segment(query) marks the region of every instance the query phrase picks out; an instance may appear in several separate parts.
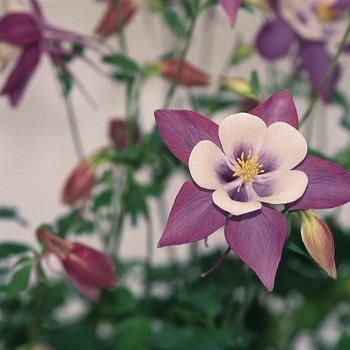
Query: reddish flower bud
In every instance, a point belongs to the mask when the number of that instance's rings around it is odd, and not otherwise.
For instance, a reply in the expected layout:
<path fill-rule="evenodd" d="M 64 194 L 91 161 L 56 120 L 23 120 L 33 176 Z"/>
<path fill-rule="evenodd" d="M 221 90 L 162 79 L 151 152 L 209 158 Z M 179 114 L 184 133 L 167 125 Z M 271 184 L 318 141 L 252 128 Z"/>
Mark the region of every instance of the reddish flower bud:
<path fill-rule="evenodd" d="M 99 301 L 100 291 L 103 288 L 113 288 L 117 286 L 117 279 L 115 273 L 115 263 L 106 255 L 85 245 L 75 242 L 67 241 L 53 234 L 46 230 L 42 229 L 38 231 L 38 236 L 51 252 L 59 258 L 69 279 L 78 291 L 88 298 L 95 301 Z"/>
<path fill-rule="evenodd" d="M 141 1 L 133 0 L 124 0 L 116 1 L 112 0 L 108 2 L 107 8 L 94 33 L 102 37 L 107 37 L 112 34 L 120 31 L 121 27 L 129 22 L 133 16 L 137 9 Z"/>
<path fill-rule="evenodd" d="M 334 243 L 332 234 L 326 223 L 321 218 L 310 211 L 306 210 L 301 212 L 302 214 L 301 236 L 305 246 L 311 256 L 317 263 L 329 276 L 335 279 L 337 278 L 337 273 L 334 258 Z"/>
<path fill-rule="evenodd" d="M 71 205 L 75 204 L 79 200 L 86 200 L 89 196 L 91 192 L 95 182 L 95 168 L 91 164 L 87 162 L 83 162 L 76 168 L 72 172 L 65 184 L 62 195 L 62 199 L 65 204 Z"/>
<path fill-rule="evenodd" d="M 210 84 L 210 78 L 208 74 L 189 63 L 184 61 L 182 68 L 181 73 L 178 78 L 178 84 L 188 86 L 205 86 Z M 160 75 L 166 79 L 173 81 L 176 77 L 180 64 L 180 60 L 177 58 L 172 58 L 168 59 L 160 61 Z"/>
<path fill-rule="evenodd" d="M 125 149 L 128 145 L 137 144 L 140 140 L 140 135 L 138 126 L 136 122 L 132 120 L 127 121 L 120 119 L 114 119 L 110 121 L 109 130 L 109 136 L 112 141 L 119 150 Z"/>

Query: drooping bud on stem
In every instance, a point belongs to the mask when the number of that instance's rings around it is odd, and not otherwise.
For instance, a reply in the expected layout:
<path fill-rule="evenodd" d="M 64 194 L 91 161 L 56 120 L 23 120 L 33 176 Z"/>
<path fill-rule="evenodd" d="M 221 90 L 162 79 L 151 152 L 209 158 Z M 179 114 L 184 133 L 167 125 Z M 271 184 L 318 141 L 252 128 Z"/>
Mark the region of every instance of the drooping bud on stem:
<path fill-rule="evenodd" d="M 39 229 L 37 233 L 39 239 L 45 244 L 49 251 L 56 255 L 61 262 L 68 278 L 79 292 L 88 298 L 95 301 L 99 301 L 100 291 L 103 288 L 113 288 L 117 286 L 117 279 L 115 273 L 115 264 L 107 255 L 80 243 L 65 240 L 53 234 L 45 229 Z"/>
<path fill-rule="evenodd" d="M 332 234 L 326 223 L 318 216 L 309 210 L 301 211 L 302 216 L 301 235 L 304 244 L 310 255 L 325 272 L 332 278 L 337 279 L 337 273 L 334 258 L 334 243 Z"/>

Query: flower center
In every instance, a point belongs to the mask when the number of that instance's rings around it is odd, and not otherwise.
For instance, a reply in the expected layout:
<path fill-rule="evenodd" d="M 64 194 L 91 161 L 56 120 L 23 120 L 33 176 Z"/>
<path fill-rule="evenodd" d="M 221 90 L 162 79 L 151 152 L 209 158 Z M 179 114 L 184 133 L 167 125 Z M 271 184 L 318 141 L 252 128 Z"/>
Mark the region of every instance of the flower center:
<path fill-rule="evenodd" d="M 255 181 L 254 180 L 255 176 L 264 172 L 260 163 L 258 163 L 258 156 L 254 156 L 252 159 L 252 152 L 250 149 L 248 152 L 247 160 L 243 159 L 245 158 L 244 152 L 241 153 L 241 157 L 236 159 L 238 163 L 233 166 L 234 171 L 233 177 L 237 177 L 239 176 L 241 180 L 241 182 L 236 192 L 240 192 L 241 187 L 245 181 L 249 184 L 250 184 Z"/>
<path fill-rule="evenodd" d="M 325 0 L 323 1 L 322 1 L 315 6 L 315 12 L 318 19 L 318 20 L 323 22 L 330 21 L 334 19 L 338 16 L 339 16 L 339 11 L 333 10 L 332 10 L 329 8 L 332 2 L 332 1 Z"/>

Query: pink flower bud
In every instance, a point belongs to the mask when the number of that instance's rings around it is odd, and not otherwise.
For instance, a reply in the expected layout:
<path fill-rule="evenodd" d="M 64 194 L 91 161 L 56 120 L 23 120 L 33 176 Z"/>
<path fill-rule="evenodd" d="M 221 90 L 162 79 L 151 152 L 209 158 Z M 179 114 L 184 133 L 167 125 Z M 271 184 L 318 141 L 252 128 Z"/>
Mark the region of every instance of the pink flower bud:
<path fill-rule="evenodd" d="M 139 3 L 135 0 L 120 0 L 119 3 L 114 0 L 108 1 L 108 2 L 107 8 L 95 31 L 96 34 L 102 37 L 107 37 L 112 34 L 120 31 L 121 27 L 129 22 L 136 11 Z"/>
<path fill-rule="evenodd" d="M 72 172 L 65 184 L 62 195 L 62 199 L 65 204 L 71 205 L 75 204 L 79 200 L 86 200 L 89 196 L 91 192 L 95 182 L 95 169 L 92 165 L 87 162 L 83 162 L 76 168 Z"/>
<path fill-rule="evenodd" d="M 311 256 L 317 263 L 330 277 L 337 279 L 337 273 L 334 258 L 334 243 L 332 234 L 326 223 L 321 218 L 307 209 L 306 211 L 301 211 L 302 215 L 301 235 L 305 246 Z"/>
<path fill-rule="evenodd" d="M 140 140 L 139 129 L 135 121 L 129 120 L 131 121 L 127 121 L 120 119 L 114 119 L 110 121 L 109 130 L 109 134 L 110 138 L 117 148 L 120 150 L 124 149 L 129 145 L 137 144 Z"/>
<path fill-rule="evenodd" d="M 178 84 L 188 86 L 205 86 L 210 84 L 210 78 L 208 74 L 202 71 L 191 64 L 185 61 L 183 64 L 181 73 L 178 78 Z M 166 79 L 173 81 L 176 77 L 180 64 L 180 60 L 177 58 L 172 58 L 168 59 L 160 61 L 160 75 Z"/>
<path fill-rule="evenodd" d="M 108 256 L 83 244 L 76 242 L 67 241 L 55 235 L 44 229 L 38 230 L 38 236 L 51 252 L 57 256 L 61 261 L 68 278 L 80 293 L 92 300 L 99 301 L 100 291 L 103 288 L 113 288 L 117 286 L 117 279 L 115 273 L 115 264 Z"/>

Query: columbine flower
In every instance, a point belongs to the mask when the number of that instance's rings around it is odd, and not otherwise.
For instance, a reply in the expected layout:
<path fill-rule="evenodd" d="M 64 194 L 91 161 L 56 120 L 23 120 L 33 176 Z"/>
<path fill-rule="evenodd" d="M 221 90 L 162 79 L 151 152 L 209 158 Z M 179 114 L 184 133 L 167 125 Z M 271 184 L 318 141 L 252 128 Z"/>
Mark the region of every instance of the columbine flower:
<path fill-rule="evenodd" d="M 15 66 L 9 76 L 1 92 L 1 95 L 9 95 L 10 101 L 14 107 L 18 104 L 27 84 L 38 64 L 42 53 L 48 53 L 54 64 L 62 70 L 67 72 L 72 77 L 64 61 L 63 57 L 73 57 L 80 54 L 76 52 L 62 47 L 61 43 L 66 42 L 72 44 L 77 44 L 83 46 L 88 46 L 98 50 L 95 40 L 84 36 L 60 29 L 46 23 L 42 15 L 41 8 L 36 0 L 31 0 L 32 12 L 21 12 L 10 13 L 1 18 L 0 23 L 0 41 L 14 45 L 22 49 L 22 52 Z"/>
<path fill-rule="evenodd" d="M 117 286 L 117 279 L 115 273 L 115 264 L 108 256 L 85 245 L 75 242 L 67 241 L 55 235 L 44 229 L 40 229 L 37 233 L 40 240 L 44 243 L 51 253 L 55 254 L 62 263 L 68 278 L 79 292 L 88 298 L 94 301 L 99 301 L 100 291 L 103 288 L 113 288 Z M 47 256 L 46 252 L 42 257 Z"/>
<path fill-rule="evenodd" d="M 138 126 L 136 122 L 132 120 L 114 119 L 110 121 L 109 128 L 109 136 L 112 141 L 118 150 L 126 149 L 125 148 L 130 145 L 137 144 L 140 140 L 140 134 Z"/>
<path fill-rule="evenodd" d="M 335 279 L 337 278 L 337 273 L 334 258 L 334 242 L 332 234 L 326 223 L 317 215 L 309 210 L 301 211 L 302 217 L 301 234 L 304 245 L 311 256 L 321 268 L 325 270 L 329 276 Z"/>
<path fill-rule="evenodd" d="M 167 59 L 159 60 L 149 63 L 148 66 L 149 70 L 154 74 L 157 74 L 170 81 L 174 81 L 177 77 L 177 82 L 179 85 L 190 86 L 207 86 L 210 82 L 210 78 L 208 74 L 186 61 L 182 63 L 181 72 L 178 78 L 177 76 L 179 67 L 181 63 L 180 59 L 176 58 L 171 58 Z"/>
<path fill-rule="evenodd" d="M 332 61 L 332 56 L 328 51 L 327 45 L 338 45 L 344 34 L 348 23 L 348 16 L 345 10 L 350 7 L 350 0 L 270 0 L 270 4 L 276 15 L 264 25 L 258 35 L 256 44 L 259 51 L 262 56 L 271 60 L 285 57 L 289 52 L 292 45 L 296 40 L 299 44 L 299 49 L 298 53 L 301 66 L 308 74 L 312 88 L 315 92 L 320 87 L 324 77 Z M 337 66 L 323 92 L 322 98 L 326 101 L 331 101 L 331 93 L 338 79 L 340 71 L 339 66 Z"/>
<path fill-rule="evenodd" d="M 113 0 L 109 0 L 107 6 L 106 10 L 101 19 L 95 31 L 96 34 L 102 37 L 107 37 L 114 33 L 118 33 L 122 27 L 122 26 L 127 24 L 131 19 L 137 10 L 137 8 L 145 1 L 141 0 L 118 0 L 120 1 Z"/>
<path fill-rule="evenodd" d="M 189 167 L 193 179 L 185 182 L 176 198 L 168 219 L 167 225 L 158 245 L 159 247 L 187 243 L 205 239 L 223 225 L 226 240 L 230 247 L 258 276 L 269 292 L 273 289 L 275 276 L 288 230 L 288 224 L 284 215 L 274 207 L 282 203 L 288 210 L 335 207 L 350 201 L 350 174 L 336 164 L 326 160 L 306 155 L 307 147 L 305 139 L 298 131 L 298 117 L 291 93 L 287 89 L 276 93 L 266 101 L 247 113 L 240 113 L 229 116 L 219 125 L 196 112 L 181 110 L 157 110 L 155 115 L 161 136 L 168 147 L 175 156 Z"/>
<path fill-rule="evenodd" d="M 231 26 L 234 26 L 235 24 L 238 11 L 239 8 L 243 1 L 244 0 L 218 0 L 218 3 L 221 5 L 229 19 Z"/>
<path fill-rule="evenodd" d="M 70 205 L 75 204 L 79 199 L 84 201 L 88 199 L 93 188 L 95 183 L 95 169 L 90 163 L 84 162 L 80 164 L 75 168 L 69 177 L 66 182 L 63 190 L 62 197 L 63 203 Z"/>
<path fill-rule="evenodd" d="M 77 201 L 82 201 L 84 204 L 90 195 L 95 183 L 95 176 L 98 166 L 105 162 L 104 154 L 104 150 L 94 153 L 93 154 L 80 163 L 72 172 L 66 181 L 64 187 L 63 186 L 62 199 L 63 203 L 70 205 L 76 204 Z"/>

